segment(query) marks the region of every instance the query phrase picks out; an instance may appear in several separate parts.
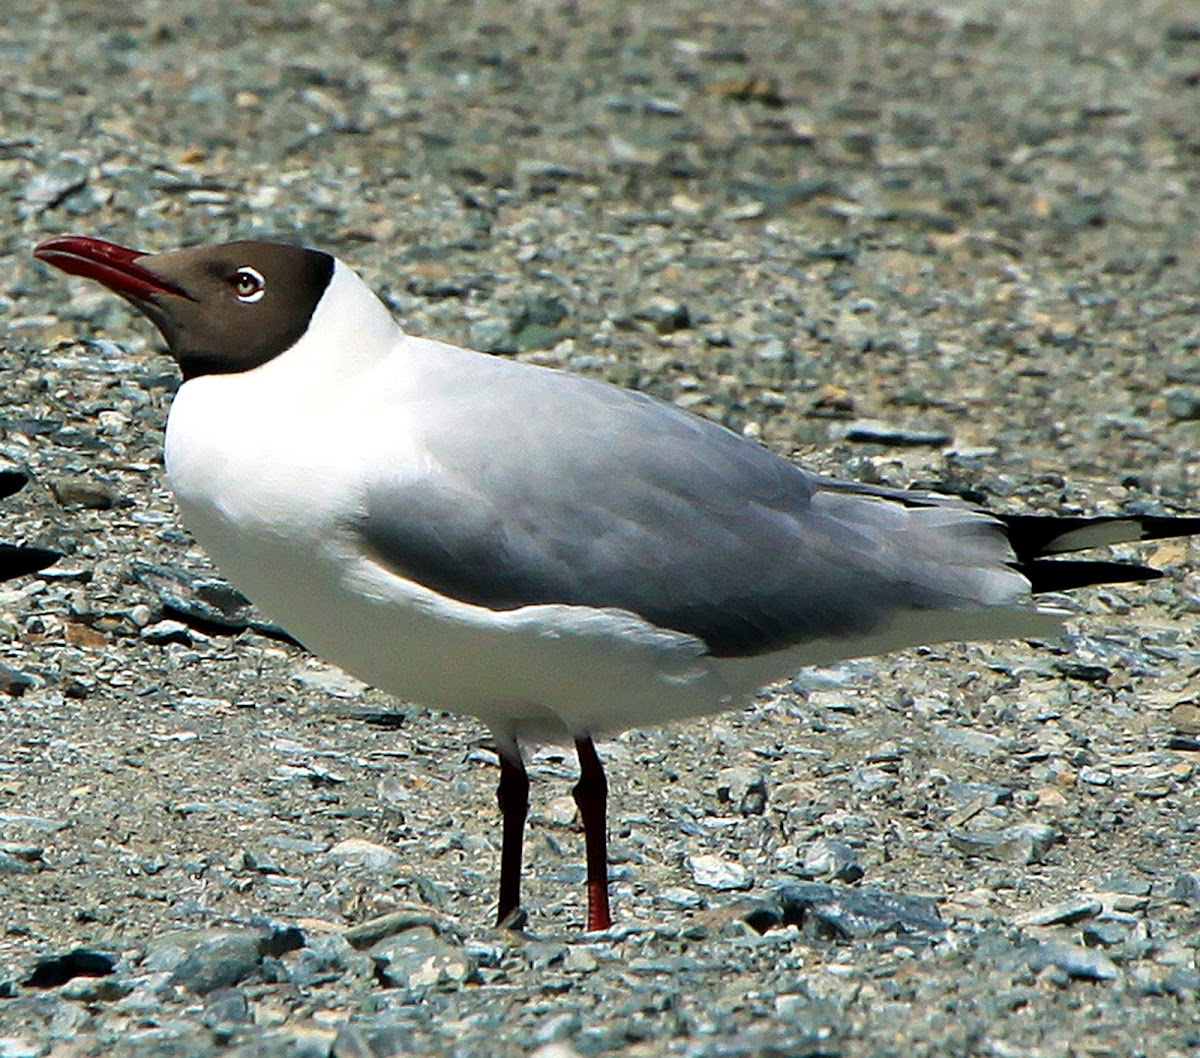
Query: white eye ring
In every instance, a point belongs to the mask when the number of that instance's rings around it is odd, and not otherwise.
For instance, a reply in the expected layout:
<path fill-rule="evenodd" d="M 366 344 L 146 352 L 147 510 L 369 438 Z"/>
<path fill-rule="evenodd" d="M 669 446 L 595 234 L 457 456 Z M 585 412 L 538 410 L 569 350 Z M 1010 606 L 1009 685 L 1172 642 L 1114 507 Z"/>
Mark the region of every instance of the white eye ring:
<path fill-rule="evenodd" d="M 238 299 L 244 303 L 255 303 L 262 299 L 265 293 L 265 278 L 255 269 L 248 266 L 242 266 L 236 271 L 234 279 L 234 286 Z M 241 283 L 248 279 L 254 284 L 254 288 L 248 292 L 243 294 L 238 289 Z"/>

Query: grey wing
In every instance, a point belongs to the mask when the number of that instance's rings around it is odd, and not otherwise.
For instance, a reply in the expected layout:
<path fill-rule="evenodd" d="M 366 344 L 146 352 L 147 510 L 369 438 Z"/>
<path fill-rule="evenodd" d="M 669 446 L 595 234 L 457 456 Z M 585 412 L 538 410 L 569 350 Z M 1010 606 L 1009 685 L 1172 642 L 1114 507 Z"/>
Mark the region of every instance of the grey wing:
<path fill-rule="evenodd" d="M 749 656 L 825 636 L 870 632 L 899 610 L 972 608 L 1018 602 L 1028 594 L 1028 582 L 1006 564 L 1013 558 L 1000 523 L 964 505 L 919 506 L 829 483 L 723 428 L 648 397 L 575 376 L 502 361 L 472 362 L 471 379 L 429 388 L 420 411 L 424 473 L 400 479 L 382 472 L 369 488 L 359 532 L 373 557 L 395 572 L 459 600 L 503 611 L 540 602 L 626 609 L 662 627 L 695 635 L 717 656 Z"/>

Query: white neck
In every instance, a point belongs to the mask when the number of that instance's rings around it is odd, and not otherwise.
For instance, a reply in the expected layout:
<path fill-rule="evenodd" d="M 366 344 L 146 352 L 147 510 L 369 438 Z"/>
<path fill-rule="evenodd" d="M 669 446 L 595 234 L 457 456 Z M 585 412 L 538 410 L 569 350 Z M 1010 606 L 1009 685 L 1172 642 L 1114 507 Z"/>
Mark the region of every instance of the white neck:
<path fill-rule="evenodd" d="M 243 375 L 272 388 L 300 396 L 302 392 L 325 394 L 378 362 L 393 350 L 402 333 L 386 306 L 349 266 L 335 258 L 333 274 L 303 336 L 285 352 Z"/>

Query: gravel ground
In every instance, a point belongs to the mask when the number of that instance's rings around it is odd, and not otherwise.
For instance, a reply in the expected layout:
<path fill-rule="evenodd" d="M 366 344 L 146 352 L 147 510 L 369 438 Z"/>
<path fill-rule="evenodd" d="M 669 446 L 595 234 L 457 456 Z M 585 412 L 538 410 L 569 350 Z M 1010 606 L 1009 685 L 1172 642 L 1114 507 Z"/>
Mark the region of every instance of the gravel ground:
<path fill-rule="evenodd" d="M 578 1056 L 1187 1055 L 1199 1050 L 1200 580 L 1197 545 L 1174 541 L 1142 551 L 1168 572 L 1158 584 L 1081 593 L 1069 642 L 934 648 L 803 674 L 741 713 L 603 742 L 611 785 L 617 930 L 583 935 L 582 839 L 568 795 L 574 760 L 555 746 L 536 752 L 524 934 L 489 929 L 498 851 L 494 756 L 472 722 L 395 702 L 303 653 L 231 596 L 178 524 L 161 472 L 161 427 L 176 379 L 146 323 L 101 289 L 48 273 L 28 252 L 46 234 L 95 233 L 151 249 L 258 234 L 295 236 L 344 256 L 384 294 L 411 330 L 605 377 L 660 394 L 832 473 L 951 489 L 1011 510 L 1197 510 L 1200 21 L 1190 0 L 917 3 L 469 2 L 228 4 L 11 0 L 0 31 L 0 188 L 4 194 L 0 454 L 36 480 L 4 503 L 4 539 L 62 548 L 69 556 L 45 576 L 0 586 L 0 1056 L 237 1054 L 358 1057 L 413 1053 Z"/>

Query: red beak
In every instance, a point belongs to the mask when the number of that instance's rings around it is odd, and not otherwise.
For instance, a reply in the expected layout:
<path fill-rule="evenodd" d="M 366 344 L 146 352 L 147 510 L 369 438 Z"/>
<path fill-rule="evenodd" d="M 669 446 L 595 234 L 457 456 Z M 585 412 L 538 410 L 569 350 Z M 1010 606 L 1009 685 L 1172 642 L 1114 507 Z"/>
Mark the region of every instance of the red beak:
<path fill-rule="evenodd" d="M 165 294 L 192 299 L 185 291 L 140 265 L 138 261 L 152 255 L 95 238 L 80 236 L 60 236 L 39 244 L 33 252 L 37 258 L 69 274 L 81 276 L 98 281 L 119 295 L 139 301 L 145 301 L 154 296 Z"/>

